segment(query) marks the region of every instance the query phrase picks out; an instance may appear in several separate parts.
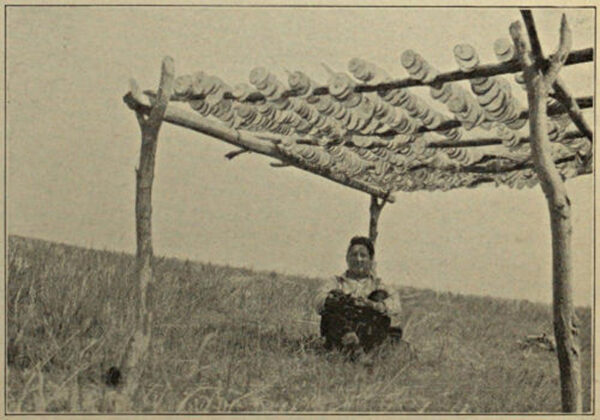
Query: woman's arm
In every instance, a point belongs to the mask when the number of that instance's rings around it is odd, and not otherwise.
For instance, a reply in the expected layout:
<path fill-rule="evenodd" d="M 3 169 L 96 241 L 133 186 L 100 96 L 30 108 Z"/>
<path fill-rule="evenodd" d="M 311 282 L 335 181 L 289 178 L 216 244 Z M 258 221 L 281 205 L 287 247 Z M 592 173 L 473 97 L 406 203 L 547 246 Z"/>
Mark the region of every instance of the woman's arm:
<path fill-rule="evenodd" d="M 400 321 L 401 309 L 401 304 L 400 297 L 398 291 L 394 290 L 386 284 L 379 280 L 377 288 L 387 291 L 389 295 L 384 301 L 387 313 L 391 320 L 391 325 L 398 325 Z"/>

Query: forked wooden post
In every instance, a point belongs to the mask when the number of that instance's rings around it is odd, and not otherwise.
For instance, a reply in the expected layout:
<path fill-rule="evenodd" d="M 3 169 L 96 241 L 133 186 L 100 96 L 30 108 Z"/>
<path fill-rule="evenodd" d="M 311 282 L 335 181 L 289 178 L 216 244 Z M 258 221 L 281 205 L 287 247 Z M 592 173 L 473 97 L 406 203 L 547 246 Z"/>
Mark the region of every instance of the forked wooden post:
<path fill-rule="evenodd" d="M 560 375 L 562 408 L 563 412 L 582 412 L 580 357 L 577 322 L 572 299 L 572 281 L 571 204 L 564 184 L 551 156 L 551 146 L 548 136 L 546 111 L 548 95 L 569 52 L 571 45 L 571 34 L 564 14 L 561 23 L 559 49 L 547 63 L 543 58 L 530 12 L 522 11 L 531 42 L 531 46 L 522 34 L 520 22 L 511 23 L 510 31 L 524 71 L 530 112 L 530 139 L 532 159 L 549 207 L 552 237 L 553 277 L 553 310 L 554 326 Z"/>
<path fill-rule="evenodd" d="M 136 307 L 135 327 L 125 358 L 123 367 L 125 378 L 124 394 L 131 402 L 137 390 L 142 372 L 142 368 L 151 340 L 152 311 L 150 301 L 150 290 L 153 280 L 153 267 L 152 262 L 153 256 L 151 222 L 151 199 L 158 135 L 169 99 L 172 94 L 174 85 L 174 61 L 169 57 L 165 57 L 162 63 L 160 83 L 157 97 L 147 118 L 140 111 L 136 113 L 142 136 L 139 166 L 136 170 L 136 195 L 135 208 L 137 245 L 136 264 L 136 269 L 138 284 L 137 299 L 134 303 Z M 133 80 L 131 84 L 132 92 L 139 90 Z"/>

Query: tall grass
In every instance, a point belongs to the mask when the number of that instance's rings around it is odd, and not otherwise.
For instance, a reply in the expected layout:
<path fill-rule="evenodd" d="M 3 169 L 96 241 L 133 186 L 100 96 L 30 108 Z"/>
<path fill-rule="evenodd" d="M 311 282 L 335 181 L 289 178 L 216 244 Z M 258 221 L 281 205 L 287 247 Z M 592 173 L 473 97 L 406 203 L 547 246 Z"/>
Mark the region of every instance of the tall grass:
<path fill-rule="evenodd" d="M 179 412 L 486 412 L 556 412 L 561 409 L 556 354 L 539 348 L 522 348 L 517 342 L 527 334 L 552 332 L 550 307 L 545 305 L 404 288 L 398 290 L 404 303 L 403 324 L 409 346 L 383 347 L 374 355 L 374 364 L 348 363 L 341 355 L 320 351 L 317 319 L 311 305 L 319 280 L 162 258 L 155 259 L 155 282 L 150 299 L 154 311 L 153 344 L 145 364 L 140 392 L 130 404 L 136 412 L 170 413 Z M 106 384 L 104 376 L 110 367 L 120 367 L 132 329 L 133 313 L 134 258 L 130 255 L 85 249 L 11 236 L 8 249 L 7 318 L 7 408 L 9 412 L 115 412 L 121 407 L 119 389 Z M 590 309 L 578 309 L 581 325 L 584 396 L 584 409 L 590 411 Z"/>

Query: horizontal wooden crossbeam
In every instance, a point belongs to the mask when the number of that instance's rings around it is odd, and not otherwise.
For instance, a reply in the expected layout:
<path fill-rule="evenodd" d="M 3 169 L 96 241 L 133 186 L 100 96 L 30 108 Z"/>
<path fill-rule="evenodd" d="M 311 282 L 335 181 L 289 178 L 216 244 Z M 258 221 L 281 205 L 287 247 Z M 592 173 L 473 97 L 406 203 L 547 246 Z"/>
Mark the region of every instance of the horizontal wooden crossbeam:
<path fill-rule="evenodd" d="M 526 161 L 513 165 L 513 166 L 496 170 L 487 168 L 479 167 L 475 165 L 468 167 L 462 168 L 457 171 L 461 172 L 469 173 L 490 174 L 497 174 L 513 172 L 528 169 L 534 169 L 534 164 L 530 161 Z M 555 165 L 570 162 L 576 159 L 576 155 L 573 155 L 554 160 Z"/>
<path fill-rule="evenodd" d="M 435 141 L 428 143 L 427 147 L 432 148 L 457 148 L 474 147 L 493 146 L 502 144 L 502 139 L 496 138 L 480 138 L 476 139 L 467 139 L 456 141 L 449 140 Z M 578 131 L 571 131 L 566 133 L 562 138 L 565 139 L 573 139 L 585 137 L 585 135 Z M 519 141 L 520 144 L 529 142 L 529 136 L 521 137 Z"/>
<path fill-rule="evenodd" d="M 427 143 L 426 147 L 434 149 L 480 147 L 500 145 L 504 142 L 501 138 L 491 137 L 487 138 L 476 138 L 457 140 L 432 140 Z M 351 137 L 344 142 L 344 145 L 369 149 L 385 148 L 389 146 L 390 140 L 380 139 L 374 140 L 369 146 L 360 146 L 357 137 Z M 270 133 L 265 134 L 261 133 L 256 133 L 257 137 L 269 140 L 276 143 L 281 142 L 282 136 L 275 135 Z M 585 137 L 580 131 L 570 131 L 561 136 L 561 139 L 568 140 Z M 309 138 L 298 138 L 295 143 L 299 144 L 315 146 L 319 146 L 319 141 Z M 524 136 L 519 139 L 519 144 L 528 143 L 530 137 Z"/>
<path fill-rule="evenodd" d="M 504 74 L 521 72 L 521 66 L 517 59 L 513 59 L 505 62 L 482 65 L 477 67 L 473 70 L 467 72 L 460 70 L 453 71 L 440 74 L 431 81 L 426 82 L 415 78 L 407 78 L 395 81 L 375 84 L 371 85 L 367 84 L 357 84 L 354 88 L 354 92 L 384 92 L 389 90 L 421 86 L 439 86 L 445 83 L 477 78 L 482 77 L 489 77 Z M 571 65 L 593 61 L 593 56 L 594 52 L 593 48 L 586 48 L 571 52 L 566 60 L 565 65 Z M 253 92 L 245 98 L 245 102 L 257 102 L 267 100 L 261 92 Z M 329 94 L 329 88 L 326 86 L 320 86 L 313 90 L 312 95 L 325 95 Z M 283 93 L 282 97 L 292 97 L 299 96 L 297 92 L 293 90 L 288 90 Z M 238 100 L 238 98 L 230 92 L 225 92 L 224 99 Z M 199 95 L 188 99 L 204 99 L 204 95 Z"/>
<path fill-rule="evenodd" d="M 442 170 L 453 173 L 469 173 L 487 175 L 495 175 L 519 171 L 534 168 L 533 163 L 529 160 L 526 161 L 520 162 L 513 165 L 499 168 L 493 168 L 482 166 L 479 162 L 468 166 L 450 169 L 431 166 L 425 163 L 414 166 L 409 169 L 410 173 L 421 169 Z M 572 155 L 556 159 L 554 162 L 556 165 L 573 161 L 577 159 L 576 155 Z"/>
<path fill-rule="evenodd" d="M 548 116 L 554 116 L 566 113 L 576 113 L 580 114 L 582 109 L 593 108 L 593 96 L 587 96 L 576 98 L 572 98 L 568 95 L 564 95 L 562 91 L 556 90 L 556 96 L 560 103 L 555 104 L 548 108 Z M 448 120 L 435 127 L 431 127 L 421 126 L 417 129 L 417 133 L 444 131 L 450 129 L 462 127 L 462 122 L 458 120 Z M 372 134 L 372 136 L 385 138 L 394 136 L 400 134 L 394 129 Z M 526 119 L 530 116 L 528 110 L 523 110 L 517 119 Z M 156 97 L 156 92 L 146 89 L 143 93 L 151 97 Z M 587 136 L 592 131 L 585 131 L 584 125 L 582 131 Z M 582 117 L 580 121 L 584 119 Z"/>
<path fill-rule="evenodd" d="M 169 123 L 196 131 L 250 151 L 268 156 L 297 167 L 301 169 L 326 178 L 335 182 L 369 194 L 393 203 L 395 199 L 389 192 L 370 184 L 356 180 L 343 174 L 319 167 L 309 167 L 299 160 L 295 160 L 281 151 L 274 142 L 261 140 L 249 132 L 234 129 L 208 119 L 201 116 L 197 113 L 180 109 L 171 105 L 167 107 L 163 120 Z M 147 115 L 151 112 L 151 105 L 142 97 L 129 91 L 123 98 L 124 102 L 134 111 Z"/>
<path fill-rule="evenodd" d="M 372 85 L 362 84 L 355 87 L 355 92 L 374 92 L 418 86 L 439 86 L 444 83 L 484 77 L 490 77 L 502 74 L 521 72 L 521 66 L 517 59 L 513 59 L 499 64 L 491 64 L 479 66 L 473 70 L 468 72 L 458 70 L 440 74 L 431 81 L 427 82 L 412 78 L 407 78 L 402 80 Z M 564 65 L 569 65 L 593 61 L 593 47 L 572 52 Z M 328 89 L 325 87 L 319 87 L 312 93 L 316 95 L 328 94 Z"/>
<path fill-rule="evenodd" d="M 419 127 L 417 131 L 418 133 L 442 131 L 448 130 L 454 128 L 462 127 L 462 122 L 458 120 L 449 120 L 441 123 L 439 126 L 430 128 L 430 127 L 423 126 Z M 577 113 L 582 109 L 593 108 L 593 96 L 586 96 L 573 99 L 577 108 Z M 561 101 L 561 104 L 556 104 L 548 108 L 548 116 L 554 116 L 570 112 L 569 109 L 575 109 L 575 107 L 571 105 L 568 109 L 563 108 L 564 101 Z M 390 137 L 398 134 L 397 130 L 388 130 L 374 135 L 382 137 Z M 528 110 L 523 110 L 517 119 L 529 119 L 529 114 Z"/>
<path fill-rule="evenodd" d="M 219 130 L 227 130 L 233 132 L 244 133 L 243 139 L 250 135 L 254 141 L 258 142 L 256 146 L 262 150 L 255 150 L 243 144 L 232 143 L 245 149 L 270 156 L 284 161 L 284 164 L 288 166 L 298 166 L 297 162 L 291 163 L 286 161 L 284 157 L 273 155 L 275 149 L 271 146 L 280 144 L 287 136 L 270 133 L 254 132 L 248 132 L 227 127 L 200 116 L 196 113 L 188 112 L 178 109 L 176 114 L 170 116 L 172 120 L 167 120 L 167 122 L 182 126 L 214 136 L 213 134 L 204 132 L 191 123 L 192 116 L 198 117 L 198 121 L 203 121 L 202 124 L 212 126 L 219 127 Z M 496 146 L 502 144 L 502 139 L 491 137 L 489 138 L 479 138 L 465 139 L 458 141 L 448 140 L 430 141 L 425 147 L 434 149 L 457 148 Z M 568 140 L 585 137 L 580 131 L 575 130 L 565 133 L 561 139 Z M 363 148 L 372 149 L 388 146 L 389 141 L 381 139 Z M 308 138 L 307 139 L 297 138 L 295 143 L 304 145 L 317 146 L 320 144 L 315 140 Z M 584 107 L 592 105 L 592 97 L 586 97 L 582 98 L 578 98 L 576 101 Z M 549 110 L 549 115 L 555 115 L 560 112 L 559 107 L 555 106 Z M 359 147 L 350 137 L 344 144 L 348 146 Z M 519 139 L 519 144 L 528 143 L 530 137 L 524 136 Z M 185 121 L 175 118 L 185 112 Z M 124 99 L 126 103 L 133 100 L 126 95 Z M 138 101 L 136 106 L 143 107 L 142 99 Z M 314 169 L 306 169 L 311 173 Z"/>

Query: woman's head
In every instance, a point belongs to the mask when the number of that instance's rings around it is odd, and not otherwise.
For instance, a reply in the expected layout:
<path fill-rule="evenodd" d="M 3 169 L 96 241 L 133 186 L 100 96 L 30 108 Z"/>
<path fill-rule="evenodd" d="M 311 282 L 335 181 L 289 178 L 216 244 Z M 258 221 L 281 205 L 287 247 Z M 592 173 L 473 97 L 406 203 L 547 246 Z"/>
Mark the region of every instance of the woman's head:
<path fill-rule="evenodd" d="M 347 252 L 346 257 L 349 275 L 357 277 L 364 277 L 370 274 L 373 266 L 374 248 L 372 241 L 368 237 L 356 236 L 351 239 Z"/>

